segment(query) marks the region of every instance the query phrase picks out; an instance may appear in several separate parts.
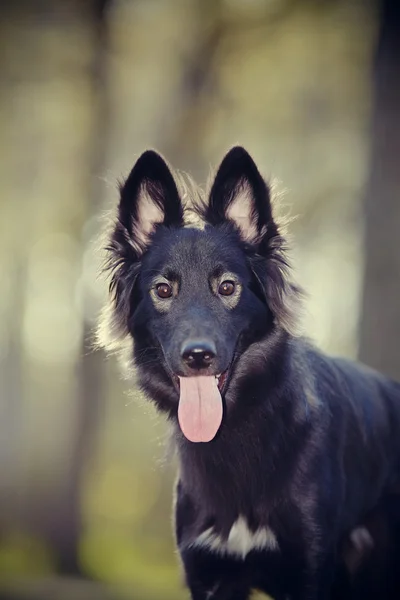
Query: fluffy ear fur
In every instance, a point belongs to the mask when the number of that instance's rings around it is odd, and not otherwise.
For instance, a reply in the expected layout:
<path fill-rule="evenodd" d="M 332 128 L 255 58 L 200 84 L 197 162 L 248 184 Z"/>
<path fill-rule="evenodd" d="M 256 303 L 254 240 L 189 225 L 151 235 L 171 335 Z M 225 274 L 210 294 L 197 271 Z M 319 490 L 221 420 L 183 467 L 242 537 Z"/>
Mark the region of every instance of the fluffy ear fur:
<path fill-rule="evenodd" d="M 252 269 L 263 290 L 266 300 L 277 323 L 294 334 L 296 324 L 295 315 L 298 311 L 297 302 L 301 290 L 290 282 L 290 267 L 287 255 L 287 246 L 286 241 L 273 217 L 270 190 L 250 155 L 241 147 L 234 147 L 225 156 L 217 172 L 209 194 L 209 202 L 204 211 L 204 216 L 207 222 L 215 226 L 224 226 L 231 224 L 237 230 L 246 248 Z"/>
<path fill-rule="evenodd" d="M 252 243 L 256 242 L 265 231 L 266 227 L 275 228 L 272 216 L 270 197 L 270 191 L 249 154 L 241 147 L 234 147 L 225 156 L 218 170 L 209 195 L 209 203 L 206 214 L 207 221 L 215 225 L 222 223 L 228 219 L 237 227 L 243 240 Z"/>
<path fill-rule="evenodd" d="M 143 153 L 137 161 L 125 182 L 120 188 L 119 223 L 125 228 L 128 240 L 139 252 L 143 250 L 157 224 L 162 223 L 167 226 L 180 226 L 183 222 L 183 211 L 176 184 L 172 174 L 164 159 L 154 151 L 150 150 Z"/>
<path fill-rule="evenodd" d="M 134 285 L 140 266 L 140 261 L 152 234 L 158 226 L 178 227 L 183 225 L 183 210 L 176 183 L 170 169 L 164 159 L 154 151 L 150 150 L 143 153 L 138 159 L 125 182 L 120 185 L 120 198 L 117 220 L 114 224 L 107 248 L 106 270 L 111 271 L 110 288 L 112 302 L 103 315 L 97 337 L 100 344 L 111 350 L 119 347 L 127 334 L 127 325 L 130 314 L 131 297 L 134 289 Z"/>

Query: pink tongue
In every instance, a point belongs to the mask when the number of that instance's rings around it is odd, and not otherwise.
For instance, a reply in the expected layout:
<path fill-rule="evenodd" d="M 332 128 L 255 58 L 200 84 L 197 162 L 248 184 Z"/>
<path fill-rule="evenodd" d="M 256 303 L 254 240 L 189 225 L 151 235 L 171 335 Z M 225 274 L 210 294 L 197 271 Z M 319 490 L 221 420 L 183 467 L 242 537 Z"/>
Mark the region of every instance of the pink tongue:
<path fill-rule="evenodd" d="M 199 376 L 197 377 L 180 377 L 180 398 L 178 410 L 178 418 L 181 429 L 186 438 L 192 442 L 209 442 L 214 438 L 221 424 L 223 411 L 221 397 L 215 377 L 211 376 Z"/>

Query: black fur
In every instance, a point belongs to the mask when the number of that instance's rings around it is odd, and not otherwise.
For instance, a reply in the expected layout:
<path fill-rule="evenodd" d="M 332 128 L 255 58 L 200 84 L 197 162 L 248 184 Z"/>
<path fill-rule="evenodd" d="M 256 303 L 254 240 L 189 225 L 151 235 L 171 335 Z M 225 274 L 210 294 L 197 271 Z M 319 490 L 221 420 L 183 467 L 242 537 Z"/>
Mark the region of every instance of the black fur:
<path fill-rule="evenodd" d="M 261 589 L 279 600 L 320 600 L 329 599 L 341 542 L 400 478 L 400 385 L 363 366 L 345 360 L 328 358 L 304 339 L 293 335 L 299 291 L 291 282 L 285 240 L 273 217 L 269 189 L 249 155 L 243 148 L 234 148 L 224 158 L 204 205 L 196 208 L 206 222 L 203 229 L 184 227 L 181 200 L 173 176 L 161 157 L 151 151 L 142 154 L 122 188 L 118 216 L 108 247 L 108 268 L 111 272 L 111 302 L 99 341 L 106 347 L 127 346 L 136 367 L 140 386 L 173 423 L 180 465 L 176 496 L 176 537 L 188 587 L 194 600 L 245 600 L 253 588 Z M 203 374 L 228 373 L 222 392 L 224 411 L 221 427 L 212 442 L 194 444 L 185 438 L 176 422 L 179 392 L 178 378 L 192 374 L 180 355 L 183 342 L 200 338 L 216 345 L 216 357 Z M 243 516 L 251 533 L 266 527 L 275 536 L 278 548 L 253 549 L 244 558 L 193 545 L 196 539 L 209 527 L 224 543 L 238 518 Z M 145 192 L 163 213 L 145 241 L 139 234 L 138 207 Z M 213 282 L 224 272 L 233 273 L 242 291 L 236 306 L 229 306 L 215 293 Z M 245 193 L 252 235 L 244 235 L 239 222 L 228 218 L 230 208 Z M 174 295 L 162 305 L 153 299 L 155 286 L 160 277 L 174 288 Z"/>
<path fill-rule="evenodd" d="M 400 490 L 393 489 L 393 493 L 384 495 L 380 502 L 365 517 L 358 531 L 362 530 L 363 537 L 357 536 L 358 541 L 356 545 L 351 538 L 345 539 L 340 549 L 341 560 L 335 578 L 332 600 L 375 600 L 379 598 L 386 600 L 398 600 L 400 596 L 399 552 L 400 548 Z"/>

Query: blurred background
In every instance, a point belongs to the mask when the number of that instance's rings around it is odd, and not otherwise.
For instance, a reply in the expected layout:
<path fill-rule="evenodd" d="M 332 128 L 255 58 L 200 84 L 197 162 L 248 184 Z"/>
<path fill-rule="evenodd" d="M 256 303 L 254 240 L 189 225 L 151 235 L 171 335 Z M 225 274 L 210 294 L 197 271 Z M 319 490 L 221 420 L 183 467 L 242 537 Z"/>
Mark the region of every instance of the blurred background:
<path fill-rule="evenodd" d="M 178 600 L 184 597 L 170 520 L 174 465 L 165 453 L 166 424 L 135 391 L 134 382 L 122 381 L 115 360 L 91 349 L 96 318 L 104 299 L 105 285 L 98 277 L 99 255 L 95 242 L 104 216 L 117 202 L 116 180 L 127 173 L 145 148 L 158 148 L 176 168 L 190 171 L 201 184 L 231 144 L 244 144 L 268 178 L 277 179 L 284 210 L 297 218 L 291 224 L 297 278 L 308 292 L 303 330 L 327 351 L 358 358 L 400 379 L 400 14 L 398 0 L 14 0 L 0 4 L 0 599 L 109 599 Z"/>

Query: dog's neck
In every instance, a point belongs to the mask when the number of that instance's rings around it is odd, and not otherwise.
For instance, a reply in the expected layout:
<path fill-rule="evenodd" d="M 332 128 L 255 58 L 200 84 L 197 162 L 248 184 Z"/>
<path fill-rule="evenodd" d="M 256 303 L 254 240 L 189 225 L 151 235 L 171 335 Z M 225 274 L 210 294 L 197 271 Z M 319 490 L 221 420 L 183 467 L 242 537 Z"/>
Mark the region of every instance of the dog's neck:
<path fill-rule="evenodd" d="M 296 463 L 298 441 L 302 439 L 298 431 L 306 425 L 306 415 L 301 413 L 286 389 L 285 378 L 290 376 L 290 366 L 282 359 L 282 364 L 275 370 L 273 380 L 268 373 L 258 379 L 257 387 L 251 382 L 253 398 L 244 381 L 241 387 L 240 397 L 235 398 L 238 404 L 246 407 L 245 411 L 238 410 L 223 421 L 220 431 L 212 442 L 196 444 L 187 441 L 178 429 L 176 433 L 182 485 L 193 498 L 197 498 L 207 505 L 211 512 L 220 506 L 225 511 L 232 511 L 233 519 L 247 507 L 256 507 L 266 501 L 271 505 L 279 501 L 280 490 L 284 489 Z"/>

